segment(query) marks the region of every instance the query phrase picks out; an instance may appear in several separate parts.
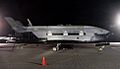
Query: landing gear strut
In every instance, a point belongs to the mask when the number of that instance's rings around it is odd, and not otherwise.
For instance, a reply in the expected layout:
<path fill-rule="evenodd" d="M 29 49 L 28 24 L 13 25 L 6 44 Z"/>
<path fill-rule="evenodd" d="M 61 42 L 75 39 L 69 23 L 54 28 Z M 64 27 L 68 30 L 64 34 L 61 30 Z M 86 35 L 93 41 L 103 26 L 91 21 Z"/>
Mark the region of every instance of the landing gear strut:
<path fill-rule="evenodd" d="M 103 46 L 102 46 L 98 48 L 98 52 L 100 53 L 104 50 L 105 46 L 104 44 Z"/>
<path fill-rule="evenodd" d="M 101 42 L 99 43 L 98 43 L 95 45 L 98 49 L 98 53 L 102 53 L 102 52 L 107 45 L 110 45 L 110 43 L 106 42 Z"/>
<path fill-rule="evenodd" d="M 56 47 L 53 47 L 53 51 L 56 51 L 60 50 L 61 43 L 57 43 Z"/>

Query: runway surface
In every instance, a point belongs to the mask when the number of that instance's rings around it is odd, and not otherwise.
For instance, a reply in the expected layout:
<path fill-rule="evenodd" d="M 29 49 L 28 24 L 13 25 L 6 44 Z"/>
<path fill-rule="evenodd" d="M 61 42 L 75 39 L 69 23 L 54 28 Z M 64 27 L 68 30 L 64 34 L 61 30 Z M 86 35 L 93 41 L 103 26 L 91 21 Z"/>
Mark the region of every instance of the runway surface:
<path fill-rule="evenodd" d="M 89 44 L 79 45 L 75 45 L 76 47 L 72 49 L 66 50 L 62 50 L 55 52 L 52 51 L 52 45 L 46 44 L 47 45 L 41 44 L 38 45 L 34 44 L 18 44 L 12 52 L 12 49 L 10 47 L 6 48 L 0 48 L 0 69 L 119 69 L 120 67 L 120 49 L 119 45 L 115 46 L 114 45 L 108 46 L 105 49 L 102 53 L 98 53 L 98 50 L 93 45 Z M 47 66 L 40 66 L 43 55 L 46 58 Z M 81 46 L 83 47 L 78 47 Z"/>

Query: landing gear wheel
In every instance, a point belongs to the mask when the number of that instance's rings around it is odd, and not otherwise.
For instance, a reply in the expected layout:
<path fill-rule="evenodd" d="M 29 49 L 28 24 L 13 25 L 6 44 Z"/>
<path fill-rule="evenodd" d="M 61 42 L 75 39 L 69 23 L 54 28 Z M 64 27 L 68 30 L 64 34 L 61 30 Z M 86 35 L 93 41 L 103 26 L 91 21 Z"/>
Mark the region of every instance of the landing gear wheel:
<path fill-rule="evenodd" d="M 102 53 L 103 49 L 104 51 L 105 46 L 102 46 L 98 48 L 98 52 L 101 53 Z"/>
<path fill-rule="evenodd" d="M 61 43 L 57 43 L 56 47 L 53 47 L 53 51 L 56 51 L 60 50 Z"/>
<path fill-rule="evenodd" d="M 55 47 L 53 47 L 53 51 L 57 51 L 57 48 Z"/>

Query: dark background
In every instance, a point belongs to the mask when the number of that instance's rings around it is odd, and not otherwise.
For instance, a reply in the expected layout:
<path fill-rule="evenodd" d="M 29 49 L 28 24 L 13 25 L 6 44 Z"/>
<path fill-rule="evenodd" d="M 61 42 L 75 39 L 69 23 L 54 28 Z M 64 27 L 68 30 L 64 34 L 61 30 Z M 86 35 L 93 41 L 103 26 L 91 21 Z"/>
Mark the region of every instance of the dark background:
<path fill-rule="evenodd" d="M 75 1 L 67 0 L 48 0 L 50 1 L 41 0 L 35 1 L 37 0 L 17 0 L 19 1 L 11 0 L 5 0 L 0 2 L 1 10 L 1 14 L 3 14 L 5 16 L 11 16 L 22 21 L 26 21 L 26 18 L 30 18 L 31 22 L 32 20 L 33 25 L 53 25 L 64 24 L 81 25 L 92 25 L 105 26 L 105 24 L 110 25 L 110 16 L 112 15 L 111 12 L 115 9 L 110 9 L 120 1 L 110 0 L 112 1 L 108 0 L 104 1 L 100 0 L 79 0 Z"/>
<path fill-rule="evenodd" d="M 47 0 L 49 1 L 43 0 L 16 0 L 0 0 L 0 15 L 3 16 L 10 16 L 21 21 L 25 25 L 29 24 L 28 23 L 26 19 L 29 18 L 33 24 L 34 25 L 56 25 L 61 24 L 65 25 L 69 24 L 74 25 L 87 25 L 96 26 L 109 30 L 115 34 L 113 35 L 118 37 L 115 39 L 120 40 L 120 35 L 119 37 L 120 32 L 119 32 L 120 30 L 116 27 L 114 22 L 114 18 L 116 14 L 116 13 L 120 11 L 120 0 Z"/>

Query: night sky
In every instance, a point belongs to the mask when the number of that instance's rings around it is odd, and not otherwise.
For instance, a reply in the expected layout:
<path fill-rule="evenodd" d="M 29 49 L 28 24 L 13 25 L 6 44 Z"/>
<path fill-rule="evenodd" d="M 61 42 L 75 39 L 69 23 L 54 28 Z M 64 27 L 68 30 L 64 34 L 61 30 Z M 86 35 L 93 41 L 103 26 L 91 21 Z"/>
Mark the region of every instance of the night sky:
<path fill-rule="evenodd" d="M 117 28 L 116 30 L 114 24 L 114 20 L 113 20 L 117 12 L 120 12 L 120 0 L 47 0 L 49 1 L 43 0 L 16 0 L 0 0 L 0 15 L 5 16 L 10 16 L 23 22 L 24 25 L 26 25 L 28 24 L 26 19 L 29 18 L 33 24 L 34 25 L 57 25 L 61 24 L 65 25 L 69 24 L 74 25 L 89 25 L 96 26 L 104 28 L 108 30 L 112 30 L 112 32 L 118 31 L 116 32 L 119 33 Z"/>
<path fill-rule="evenodd" d="M 17 0 L 19 1 L 11 0 L 5 0 L 0 2 L 1 10 L 1 14 L 4 14 L 4 16 L 11 16 L 22 21 L 27 25 L 26 18 L 30 18 L 31 22 L 32 20 L 33 25 L 56 25 L 60 24 L 67 25 L 65 24 L 80 25 L 92 25 L 105 26 L 105 24 L 110 25 L 111 21 L 109 20 L 111 19 L 110 16 L 113 15 L 112 11 L 116 9 L 114 8 L 119 6 L 115 5 L 118 4 L 119 0 L 118 1 L 116 0 L 78 0 L 74 1 L 68 0 L 48 0 L 50 1 L 41 0 L 35 1 L 37 0 Z M 111 9 L 112 8 L 114 9 Z"/>

